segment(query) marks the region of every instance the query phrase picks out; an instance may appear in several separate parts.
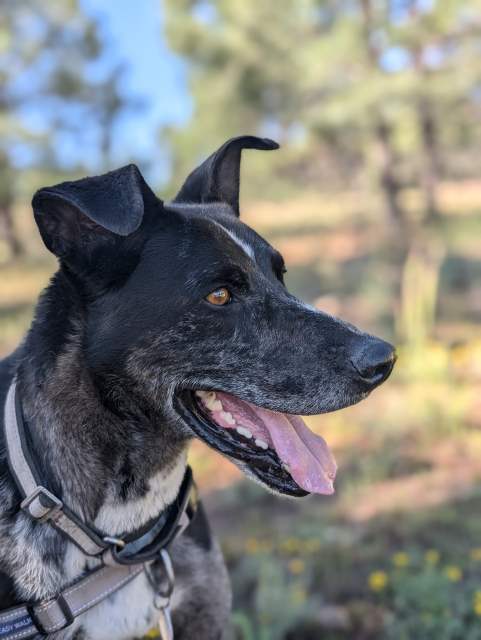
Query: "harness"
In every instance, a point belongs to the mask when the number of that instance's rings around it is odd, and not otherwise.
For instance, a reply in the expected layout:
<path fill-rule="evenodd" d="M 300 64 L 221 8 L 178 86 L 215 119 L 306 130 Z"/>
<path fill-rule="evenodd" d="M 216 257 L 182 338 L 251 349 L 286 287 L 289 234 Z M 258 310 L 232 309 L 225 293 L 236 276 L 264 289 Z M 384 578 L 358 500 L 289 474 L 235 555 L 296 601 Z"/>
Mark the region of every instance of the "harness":
<path fill-rule="evenodd" d="M 65 536 L 82 551 L 85 556 L 99 560 L 98 566 L 86 572 L 50 599 L 38 602 L 21 604 L 2 611 L 0 602 L 0 640 L 25 640 L 37 635 L 53 634 L 67 628 L 79 616 L 100 603 L 129 583 L 140 574 L 145 573 L 156 593 L 154 604 L 160 613 L 159 626 L 162 640 L 173 640 L 173 632 L 169 609 L 170 598 L 174 584 L 174 574 L 168 550 L 169 545 L 183 532 L 195 516 L 197 505 L 196 491 L 191 469 L 187 468 L 176 500 L 140 531 L 123 538 L 105 535 L 91 525 L 84 522 L 43 485 L 34 461 L 28 447 L 23 417 L 15 380 L 9 389 L 5 406 L 5 440 L 9 467 L 22 498 L 20 508 L 37 523 L 51 526 Z M 150 570 L 155 561 L 163 571 L 162 587 L 156 586 Z"/>

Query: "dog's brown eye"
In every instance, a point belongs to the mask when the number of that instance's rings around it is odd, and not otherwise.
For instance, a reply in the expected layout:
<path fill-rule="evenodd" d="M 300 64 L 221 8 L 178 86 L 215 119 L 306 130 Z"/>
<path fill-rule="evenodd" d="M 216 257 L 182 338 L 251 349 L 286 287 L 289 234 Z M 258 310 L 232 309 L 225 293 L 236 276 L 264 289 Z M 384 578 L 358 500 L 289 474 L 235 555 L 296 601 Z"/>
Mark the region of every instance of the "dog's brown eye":
<path fill-rule="evenodd" d="M 209 303 L 219 306 L 224 305 L 230 302 L 231 298 L 231 294 L 227 288 L 223 287 L 218 289 L 217 289 L 209 294 L 206 298 Z"/>

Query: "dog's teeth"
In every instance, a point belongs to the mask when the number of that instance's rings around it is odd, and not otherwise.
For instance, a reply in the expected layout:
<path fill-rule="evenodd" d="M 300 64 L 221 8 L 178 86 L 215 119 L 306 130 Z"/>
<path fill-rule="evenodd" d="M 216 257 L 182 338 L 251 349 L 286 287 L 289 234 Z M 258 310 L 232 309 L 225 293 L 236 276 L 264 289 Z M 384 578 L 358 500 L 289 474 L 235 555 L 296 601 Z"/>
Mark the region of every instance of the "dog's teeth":
<path fill-rule="evenodd" d="M 260 448 L 265 450 L 268 449 L 268 443 L 264 441 L 261 439 L 255 439 L 255 444 Z"/>
<path fill-rule="evenodd" d="M 216 399 L 216 393 L 213 391 L 204 391 L 200 390 L 195 392 L 202 400 L 206 408 L 213 412 L 218 411 L 222 411 L 223 407 L 221 402 Z"/>
<path fill-rule="evenodd" d="M 220 401 L 216 400 L 216 396 L 215 392 L 207 392 L 203 399 L 205 405 L 209 410 L 214 411 L 222 408 Z"/>
<path fill-rule="evenodd" d="M 250 430 L 244 427 L 237 427 L 236 430 L 239 434 L 246 438 L 250 439 L 252 438 L 252 434 Z"/>
<path fill-rule="evenodd" d="M 229 412 L 221 412 L 220 417 L 226 422 L 231 425 L 235 424 L 235 421 L 231 413 Z"/>
<path fill-rule="evenodd" d="M 290 468 L 288 464 L 284 462 L 283 461 L 281 465 L 282 467 L 286 472 L 290 473 Z"/>

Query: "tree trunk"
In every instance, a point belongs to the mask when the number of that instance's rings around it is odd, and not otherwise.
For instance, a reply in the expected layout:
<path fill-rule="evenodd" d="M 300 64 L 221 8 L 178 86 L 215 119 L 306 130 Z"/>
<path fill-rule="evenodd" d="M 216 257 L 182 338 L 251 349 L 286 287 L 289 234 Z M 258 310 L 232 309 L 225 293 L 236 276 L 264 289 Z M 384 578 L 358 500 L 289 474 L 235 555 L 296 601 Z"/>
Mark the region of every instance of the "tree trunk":
<path fill-rule="evenodd" d="M 0 223 L 5 241 L 12 256 L 15 258 L 23 254 L 23 247 L 16 234 L 13 222 L 12 209 L 10 205 L 4 205 L 0 207 Z"/>
<path fill-rule="evenodd" d="M 426 210 L 426 216 L 429 221 L 439 217 L 438 194 L 440 167 L 437 139 L 437 132 L 435 123 L 430 106 L 426 99 L 421 99 L 418 108 L 418 113 L 421 136 L 423 148 L 423 160 L 421 174 L 421 188 L 423 192 Z"/>
<path fill-rule="evenodd" d="M 391 132 L 390 128 L 383 118 L 382 113 L 373 114 L 372 124 L 374 137 L 377 143 L 379 158 L 379 182 L 384 198 L 389 219 L 404 235 L 406 224 L 406 217 L 399 200 L 399 196 L 402 186 L 396 175 L 396 155 L 391 140 Z M 372 5 L 371 0 L 359 0 L 362 12 L 365 44 L 371 69 L 374 74 L 378 71 L 378 53 L 372 34 L 375 29 L 373 23 Z"/>
<path fill-rule="evenodd" d="M 375 135 L 379 149 L 379 181 L 384 197 L 386 208 L 390 221 L 394 223 L 400 230 L 404 230 L 406 222 L 404 211 L 399 201 L 399 197 L 402 187 L 395 174 L 395 156 L 390 141 L 390 130 L 387 124 L 380 120 L 375 126 Z"/>
<path fill-rule="evenodd" d="M 14 175 L 9 158 L 5 151 L 0 149 L 0 233 L 3 237 L 6 243 L 12 257 L 17 257 L 23 253 L 23 248 L 21 243 L 16 234 L 13 218 L 14 186 Z"/>

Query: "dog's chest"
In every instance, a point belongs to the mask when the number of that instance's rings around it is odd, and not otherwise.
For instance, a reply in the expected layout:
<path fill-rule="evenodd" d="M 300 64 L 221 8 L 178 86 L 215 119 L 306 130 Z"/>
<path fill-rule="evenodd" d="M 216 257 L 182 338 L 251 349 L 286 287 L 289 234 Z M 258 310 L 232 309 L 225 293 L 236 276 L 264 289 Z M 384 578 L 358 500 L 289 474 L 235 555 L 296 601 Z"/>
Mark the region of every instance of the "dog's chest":
<path fill-rule="evenodd" d="M 82 637 L 91 640 L 103 640 L 139 638 L 158 623 L 159 612 L 154 606 L 154 592 L 143 572 L 131 582 L 105 601 L 84 614 L 78 619 L 77 628 L 82 630 Z"/>
<path fill-rule="evenodd" d="M 145 573 L 141 573 L 128 584 L 102 602 L 80 616 L 72 627 L 70 637 L 74 636 L 77 631 L 81 629 L 83 638 L 87 640 L 111 640 L 115 638 L 119 640 L 140 637 L 157 624 L 159 612 L 154 605 L 155 592 Z M 131 531 L 137 529 L 154 517 L 176 498 L 185 470 L 185 458 L 183 454 L 174 466 L 167 472 L 161 472 L 151 479 L 148 493 L 144 497 L 122 504 L 114 501 L 108 502 L 102 507 L 95 521 L 95 525 L 103 531 L 117 533 L 123 531 Z M 96 561 L 88 560 L 82 552 L 70 544 L 65 559 L 65 567 L 69 581 L 74 580 L 87 566 L 91 568 L 96 565 Z"/>

